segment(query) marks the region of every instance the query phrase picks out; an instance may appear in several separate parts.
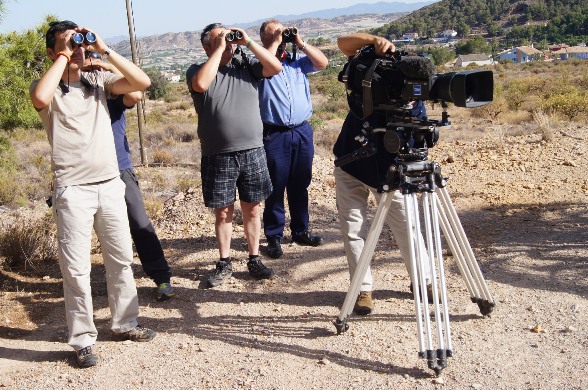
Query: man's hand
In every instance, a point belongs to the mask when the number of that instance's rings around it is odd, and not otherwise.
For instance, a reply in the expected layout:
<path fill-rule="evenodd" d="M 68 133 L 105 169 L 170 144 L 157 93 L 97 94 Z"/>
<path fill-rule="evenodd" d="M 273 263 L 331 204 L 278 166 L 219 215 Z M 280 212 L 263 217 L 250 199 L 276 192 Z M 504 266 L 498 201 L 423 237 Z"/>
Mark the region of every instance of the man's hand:
<path fill-rule="evenodd" d="M 385 56 L 395 51 L 395 45 L 391 42 L 384 38 L 380 37 L 375 37 L 374 43 L 373 43 L 375 50 L 376 54 L 379 56 Z"/>

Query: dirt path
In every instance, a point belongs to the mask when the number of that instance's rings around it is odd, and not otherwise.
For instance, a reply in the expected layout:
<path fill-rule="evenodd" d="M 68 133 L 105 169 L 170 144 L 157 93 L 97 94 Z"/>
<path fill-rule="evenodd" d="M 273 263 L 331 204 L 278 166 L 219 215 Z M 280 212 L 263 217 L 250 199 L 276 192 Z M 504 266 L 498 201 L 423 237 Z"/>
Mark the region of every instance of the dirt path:
<path fill-rule="evenodd" d="M 588 126 L 561 129 L 553 142 L 543 143 L 538 135 L 499 138 L 496 134 L 480 140 L 441 143 L 432 150 L 432 158 L 443 163 L 443 173 L 450 177 L 449 190 L 497 306 L 490 318 L 483 318 L 469 296 L 452 258 L 446 258 L 450 318 L 454 354 L 439 381 L 418 354 L 413 301 L 408 289 L 409 280 L 391 236 L 384 230 L 373 260 L 376 308 L 371 316 L 349 318 L 350 331 L 338 336 L 332 322 L 338 315 L 350 282 L 337 223 L 331 159 L 317 156 L 312 193 L 313 230 L 324 235 L 326 245 L 309 249 L 286 243 L 282 260 L 265 259 L 280 275 L 275 280 L 260 282 L 249 279 L 245 265 L 245 243 L 238 228 L 233 245 L 238 262 L 232 282 L 212 290 L 201 289 L 201 282 L 217 258 L 210 213 L 202 207 L 198 190 L 172 200 L 158 228 L 173 267 L 177 298 L 161 304 L 153 299 L 152 285 L 135 262 L 144 325 L 159 331 L 158 337 L 150 344 L 116 343 L 108 340 L 108 311 L 99 262 L 94 268 L 95 318 L 100 333 L 98 347 L 101 363 L 88 371 L 76 369 L 72 353 L 67 344 L 59 273 L 28 279 L 3 272 L 0 300 L 0 387 L 19 389 L 110 388 L 383 389 L 444 388 L 453 389 L 588 389 L 588 248 L 588 214 L 586 207 L 588 196 Z"/>

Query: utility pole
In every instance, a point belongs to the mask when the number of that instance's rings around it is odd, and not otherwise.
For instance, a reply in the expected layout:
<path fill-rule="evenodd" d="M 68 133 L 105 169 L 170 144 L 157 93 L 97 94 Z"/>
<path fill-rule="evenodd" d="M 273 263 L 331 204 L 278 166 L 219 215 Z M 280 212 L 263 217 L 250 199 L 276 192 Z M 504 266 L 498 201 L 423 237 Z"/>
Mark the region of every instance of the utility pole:
<path fill-rule="evenodd" d="M 144 99 L 142 99 L 136 104 L 137 112 L 138 124 L 139 138 L 140 148 L 141 164 L 146 167 L 147 161 L 145 149 L 143 145 L 143 103 Z M 133 22 L 132 11 L 130 0 L 126 0 L 126 6 L 128 22 L 130 42 L 132 56 L 132 60 L 135 65 L 139 66 L 137 58 L 135 39 Z"/>

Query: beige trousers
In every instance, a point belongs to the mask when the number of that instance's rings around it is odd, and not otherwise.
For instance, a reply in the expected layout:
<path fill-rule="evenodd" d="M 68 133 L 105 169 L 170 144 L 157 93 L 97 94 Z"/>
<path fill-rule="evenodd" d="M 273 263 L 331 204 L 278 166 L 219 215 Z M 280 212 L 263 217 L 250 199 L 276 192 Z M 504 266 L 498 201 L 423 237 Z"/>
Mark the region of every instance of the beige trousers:
<path fill-rule="evenodd" d="M 114 332 L 124 332 L 136 327 L 139 310 L 137 292 L 131 266 L 133 256 L 130 232 L 124 197 L 125 185 L 118 176 L 105 182 L 83 185 L 77 185 L 55 188 L 53 196 L 53 210 L 57 228 L 59 262 L 62 275 L 68 332 L 68 343 L 76 350 L 95 344 L 97 336 L 97 332 L 93 319 L 93 310 L 90 279 L 91 261 L 90 257 L 92 230 L 94 228 L 101 244 L 106 275 L 109 308 L 111 313 L 110 329 Z"/>
<path fill-rule="evenodd" d="M 352 278 L 360 258 L 370 226 L 367 216 L 368 212 L 368 197 L 371 192 L 379 203 L 381 196 L 376 189 L 368 186 L 336 166 L 335 171 L 337 207 L 350 274 Z M 392 233 L 401 252 L 402 259 L 410 275 L 410 254 L 408 232 L 406 224 L 406 216 L 403 196 L 398 190 L 393 193 L 393 199 L 385 220 Z M 372 275 L 371 270 L 369 266 L 361 285 L 360 291 L 372 291 Z M 426 256 L 427 252 L 422 235 L 418 234 L 416 238 L 422 254 Z M 427 262 L 425 271 L 425 279 L 430 280 L 430 271 Z"/>

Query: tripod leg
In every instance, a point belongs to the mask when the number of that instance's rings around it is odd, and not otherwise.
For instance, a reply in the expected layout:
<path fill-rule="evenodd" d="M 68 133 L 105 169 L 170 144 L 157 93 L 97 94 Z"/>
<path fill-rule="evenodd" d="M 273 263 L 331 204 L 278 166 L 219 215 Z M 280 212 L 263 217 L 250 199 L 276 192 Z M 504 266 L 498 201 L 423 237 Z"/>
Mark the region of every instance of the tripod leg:
<path fill-rule="evenodd" d="M 356 299 L 359 293 L 360 288 L 366 272 L 370 263 L 378 240 L 387 214 L 394 196 L 388 192 L 384 192 L 381 198 L 373 221 L 370 227 L 358 264 L 351 281 L 350 287 L 346 296 L 339 316 L 334 322 L 338 334 L 348 330 L 347 318 L 351 313 Z"/>
<path fill-rule="evenodd" d="M 437 335 L 438 348 L 436 350 L 431 346 L 427 351 L 426 355 L 429 368 L 433 369 L 438 376 L 447 365 L 447 357 L 452 356 L 451 345 L 451 335 L 449 323 L 447 297 L 441 246 L 441 239 L 436 204 L 435 193 L 429 193 L 425 192 L 422 196 L 423 212 L 427 242 L 427 247 L 429 254 L 428 258 L 431 275 L 432 298 L 435 316 L 435 324 Z M 437 283 L 438 278 L 441 295 L 440 297 Z M 441 315 L 441 307 L 443 310 L 443 315 Z M 438 275 L 436 269 L 439 269 Z"/>
<path fill-rule="evenodd" d="M 426 303 L 424 306 L 424 313 L 421 304 L 421 297 L 426 299 L 426 282 L 422 270 L 421 261 L 422 257 L 421 246 L 417 241 L 420 233 L 418 205 L 416 198 L 416 194 L 403 194 L 406 216 L 406 223 L 408 235 L 410 262 L 410 275 L 413 288 L 413 294 L 417 324 L 417 332 L 419 340 L 419 357 L 425 357 L 425 338 L 423 324 L 423 318 L 425 322 L 426 336 L 430 334 L 430 327 Z M 421 286 L 425 284 L 425 295 L 423 295 Z M 427 339 L 429 348 L 432 343 L 429 336 Z"/>
<path fill-rule="evenodd" d="M 458 267 L 462 276 L 466 282 L 472 301 L 478 304 L 482 315 L 489 315 L 493 310 L 495 304 L 488 287 L 484 279 L 468 240 L 449 195 L 447 188 L 443 187 L 439 189 L 439 196 L 438 201 L 440 208 L 441 224 L 443 228 L 443 232 L 454 255 L 457 261 Z"/>

